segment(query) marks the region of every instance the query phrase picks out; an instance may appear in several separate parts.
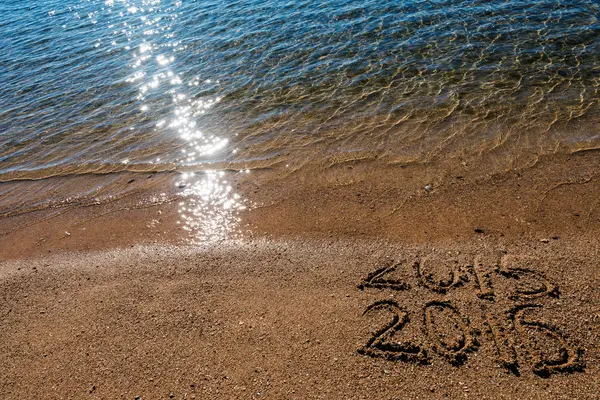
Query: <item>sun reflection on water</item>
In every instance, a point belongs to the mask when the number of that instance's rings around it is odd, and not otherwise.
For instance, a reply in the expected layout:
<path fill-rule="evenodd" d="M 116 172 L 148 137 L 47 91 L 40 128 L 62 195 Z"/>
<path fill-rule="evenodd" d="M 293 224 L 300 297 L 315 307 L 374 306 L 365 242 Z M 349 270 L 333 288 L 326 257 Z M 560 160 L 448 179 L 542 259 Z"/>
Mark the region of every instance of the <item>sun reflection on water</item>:
<path fill-rule="evenodd" d="M 195 240 L 205 241 L 212 240 L 220 240 L 230 237 L 236 237 L 234 233 L 240 221 L 239 212 L 245 209 L 244 201 L 239 194 L 235 193 L 230 185 L 224 178 L 225 173 L 221 171 L 208 171 L 201 174 L 184 174 L 183 179 L 187 182 L 183 192 L 185 200 L 179 203 L 180 224 L 184 225 L 183 229 L 192 233 Z"/>
<path fill-rule="evenodd" d="M 177 39 L 171 28 L 177 21 L 182 2 L 169 2 L 168 7 L 159 0 L 121 1 L 106 0 L 107 7 L 121 8 L 120 12 L 134 15 L 142 21 L 141 28 L 133 33 L 131 27 L 124 27 L 126 37 L 137 34 L 144 38 L 140 45 L 133 47 L 132 73 L 126 81 L 138 87 L 139 112 L 151 115 L 167 115 L 154 123 L 156 132 L 166 135 L 177 135 L 182 144 L 175 164 L 183 166 L 199 166 L 208 161 L 207 157 L 221 154 L 226 151 L 229 141 L 221 132 L 204 132 L 197 128 L 198 119 L 206 115 L 222 98 L 208 96 L 200 98 L 192 98 L 185 88 L 198 86 L 202 83 L 220 84 L 219 80 L 203 79 L 197 76 L 188 79 L 177 72 L 177 53 L 187 50 Z M 182 195 L 182 199 L 179 203 L 179 224 L 190 233 L 192 240 L 196 242 L 219 240 L 234 237 L 240 221 L 239 212 L 246 208 L 245 199 L 235 192 L 226 179 L 224 171 L 205 171 L 201 173 L 184 173 L 176 184 Z"/>

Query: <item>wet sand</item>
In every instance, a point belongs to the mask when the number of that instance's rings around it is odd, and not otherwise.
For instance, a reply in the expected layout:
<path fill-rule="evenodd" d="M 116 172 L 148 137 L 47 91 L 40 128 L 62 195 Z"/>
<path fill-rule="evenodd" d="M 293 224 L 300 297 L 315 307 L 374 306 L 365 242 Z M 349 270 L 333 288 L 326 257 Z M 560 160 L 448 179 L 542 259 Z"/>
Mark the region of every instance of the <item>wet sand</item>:
<path fill-rule="evenodd" d="M 144 176 L 144 180 L 157 182 L 111 202 L 22 213 L 2 219 L 0 243 L 2 299 L 0 303 L 0 392 L 3 398 L 224 398 L 485 398 L 594 399 L 599 391 L 600 302 L 598 261 L 600 216 L 600 154 L 590 151 L 541 159 L 530 167 L 491 175 L 462 163 L 376 166 L 369 161 L 338 161 L 317 172 L 277 168 L 226 175 L 234 189 L 248 204 L 231 231 L 207 241 L 200 234 L 194 241 L 179 223 L 179 205 L 184 199 L 175 185 L 176 174 Z M 140 175 L 123 176 L 123 184 L 141 182 Z M 164 193 L 159 202 L 147 200 Z"/>

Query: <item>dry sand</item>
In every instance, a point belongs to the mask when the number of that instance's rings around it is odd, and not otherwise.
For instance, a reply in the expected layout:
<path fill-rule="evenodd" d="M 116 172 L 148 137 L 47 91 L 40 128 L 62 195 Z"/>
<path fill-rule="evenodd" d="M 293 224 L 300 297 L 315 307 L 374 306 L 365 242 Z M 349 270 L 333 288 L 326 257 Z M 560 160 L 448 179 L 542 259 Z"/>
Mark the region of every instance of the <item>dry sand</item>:
<path fill-rule="evenodd" d="M 168 194 L 165 201 L 144 206 L 148 191 L 129 196 L 126 202 L 25 213 L 2 219 L 0 278 L 0 399 L 40 398 L 141 399 L 175 398 L 372 399 L 504 398 L 509 399 L 597 399 L 600 388 L 600 274 L 598 266 L 599 235 L 600 156 L 593 151 L 573 155 L 542 160 L 528 168 L 491 176 L 431 166 L 397 166 L 373 169 L 363 163 L 335 164 L 317 177 L 299 172 L 258 171 L 244 177 L 231 173 L 234 188 L 252 203 L 228 237 L 185 246 L 181 226 L 176 225 L 178 193 Z"/>

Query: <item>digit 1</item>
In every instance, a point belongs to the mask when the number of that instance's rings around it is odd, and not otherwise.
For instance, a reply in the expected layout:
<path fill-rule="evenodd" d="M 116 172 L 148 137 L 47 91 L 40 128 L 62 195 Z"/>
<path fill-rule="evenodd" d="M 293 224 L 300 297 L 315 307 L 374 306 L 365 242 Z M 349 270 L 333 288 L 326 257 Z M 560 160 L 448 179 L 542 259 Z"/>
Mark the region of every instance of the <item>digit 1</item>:
<path fill-rule="evenodd" d="M 507 370 L 518 376 L 520 375 L 516 351 L 512 338 L 507 333 L 506 327 L 500 326 L 497 320 L 489 311 L 484 308 L 483 310 L 484 316 L 484 322 L 495 346 L 500 365 Z"/>
<path fill-rule="evenodd" d="M 497 269 L 498 265 L 497 257 L 485 257 L 482 255 L 477 255 L 475 258 L 473 267 L 470 269 L 475 278 L 476 294 L 480 299 L 493 300 L 494 298 L 494 292 L 490 276 L 489 269 L 486 272 L 486 267 L 491 265 L 493 269 Z"/>

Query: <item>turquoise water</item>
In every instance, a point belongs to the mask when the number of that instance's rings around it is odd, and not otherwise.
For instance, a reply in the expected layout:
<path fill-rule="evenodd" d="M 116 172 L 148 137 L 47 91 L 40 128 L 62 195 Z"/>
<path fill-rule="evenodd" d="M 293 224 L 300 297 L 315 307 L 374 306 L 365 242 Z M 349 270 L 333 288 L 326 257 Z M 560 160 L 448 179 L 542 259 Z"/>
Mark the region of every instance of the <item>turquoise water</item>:
<path fill-rule="evenodd" d="M 0 180 L 39 179 L 53 175 L 100 171 L 217 168 L 231 161 L 243 166 L 261 162 L 297 160 L 365 152 L 393 162 L 422 161 L 441 156 L 485 155 L 494 152 L 537 154 L 599 147 L 600 30 L 598 1 L 484 1 L 480 0 L 414 1 L 254 1 L 66 0 L 0 1 Z"/>

